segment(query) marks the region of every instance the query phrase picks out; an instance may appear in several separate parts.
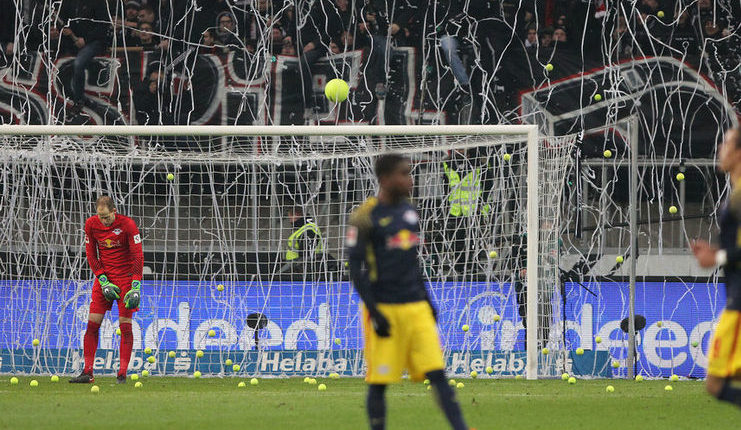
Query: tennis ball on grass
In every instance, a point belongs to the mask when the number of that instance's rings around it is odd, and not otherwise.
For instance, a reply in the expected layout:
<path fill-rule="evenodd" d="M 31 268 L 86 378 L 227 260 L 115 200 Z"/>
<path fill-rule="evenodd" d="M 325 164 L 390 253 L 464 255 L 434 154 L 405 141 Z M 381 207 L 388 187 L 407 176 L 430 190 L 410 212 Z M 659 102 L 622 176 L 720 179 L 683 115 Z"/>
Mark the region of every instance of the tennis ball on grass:
<path fill-rule="evenodd" d="M 10 380 L 10 384 L 13 385 L 18 385 L 19 381 L 17 377 L 11 377 Z"/>
<path fill-rule="evenodd" d="M 327 387 L 325 384 L 319 384 L 318 387 L 318 391 L 326 391 Z"/>
<path fill-rule="evenodd" d="M 149 376 L 149 371 L 147 370 L 142 370 L 142 376 L 145 377 Z"/>
<path fill-rule="evenodd" d="M 132 381 L 137 381 L 139 379 L 139 375 L 137 374 L 132 374 L 130 377 Z"/>
<path fill-rule="evenodd" d="M 31 380 L 29 385 L 32 387 L 37 387 L 39 385 L 38 381 L 34 379 L 35 380 Z"/>
<path fill-rule="evenodd" d="M 250 384 L 254 386 L 258 385 L 259 383 L 258 379 L 257 378 L 253 378 L 250 380 Z M 314 382 L 315 384 L 315 380 L 312 379 Z"/>
<path fill-rule="evenodd" d="M 197 379 L 201 377 L 201 373 L 200 371 L 196 371 L 193 373 L 193 377 Z"/>
<path fill-rule="evenodd" d="M 610 393 L 614 392 L 615 389 L 614 388 L 612 385 L 608 385 L 606 388 L 606 392 Z"/>
<path fill-rule="evenodd" d="M 244 383 L 243 381 L 238 383 L 238 388 L 242 388 L 246 387 L 245 381 Z"/>
<path fill-rule="evenodd" d="M 141 388 L 143 386 L 142 382 L 138 382 L 140 381 L 136 382 L 134 386 L 136 387 L 134 388 Z"/>
<path fill-rule="evenodd" d="M 55 375 L 52 375 L 51 378 L 51 382 L 55 383 L 58 382 L 59 382 L 59 376 Z"/>
<path fill-rule="evenodd" d="M 576 383 L 576 378 L 574 377 L 569 377 L 568 380 L 568 384 L 571 384 L 572 385 Z"/>
<path fill-rule="evenodd" d="M 567 381 L 569 379 L 569 375 L 568 373 L 564 373 L 561 375 L 561 379 L 564 381 Z"/>
<path fill-rule="evenodd" d="M 90 390 L 92 394 L 98 394 L 100 390 L 99 386 L 95 385 L 93 385 Z"/>

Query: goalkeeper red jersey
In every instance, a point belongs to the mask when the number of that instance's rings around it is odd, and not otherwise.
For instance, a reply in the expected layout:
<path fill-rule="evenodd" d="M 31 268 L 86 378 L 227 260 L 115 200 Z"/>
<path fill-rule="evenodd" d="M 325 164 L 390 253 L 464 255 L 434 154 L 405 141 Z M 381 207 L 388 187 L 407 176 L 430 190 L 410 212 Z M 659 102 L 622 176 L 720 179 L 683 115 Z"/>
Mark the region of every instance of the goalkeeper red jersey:
<path fill-rule="evenodd" d="M 104 226 L 97 215 L 89 217 L 85 224 L 85 241 L 87 258 L 90 266 L 96 277 L 105 274 L 112 279 L 124 278 L 134 280 L 141 280 L 143 268 L 143 253 L 141 236 L 135 223 L 132 219 L 116 213 L 115 219 L 111 226 Z"/>

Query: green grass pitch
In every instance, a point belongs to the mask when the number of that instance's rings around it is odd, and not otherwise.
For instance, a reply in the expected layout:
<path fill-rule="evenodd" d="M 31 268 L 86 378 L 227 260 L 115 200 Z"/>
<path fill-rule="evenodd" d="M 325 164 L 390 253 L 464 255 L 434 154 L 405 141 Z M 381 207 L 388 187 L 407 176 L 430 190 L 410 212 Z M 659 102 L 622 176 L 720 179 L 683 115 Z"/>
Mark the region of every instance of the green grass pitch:
<path fill-rule="evenodd" d="M 20 377 L 19 385 L 9 385 L 10 375 L 0 375 L 0 429 L 200 429 L 232 428 L 267 429 L 367 429 L 365 413 L 365 383 L 360 379 L 318 379 L 329 387 L 323 392 L 299 379 L 261 379 L 258 386 L 251 386 L 248 379 L 226 378 L 206 378 L 202 379 L 151 377 L 141 379 L 144 387 L 136 389 L 131 379 L 124 385 L 116 385 L 113 378 L 97 378 L 100 394 L 90 393 L 90 385 L 72 385 L 64 378 L 53 384 L 48 376 L 38 377 L 39 387 L 29 387 L 30 377 Z M 469 425 L 477 429 L 672 429 L 738 429 L 741 413 L 737 408 L 719 402 L 706 395 L 701 381 L 683 381 L 672 383 L 673 392 L 664 391 L 667 381 L 638 382 L 619 380 L 578 381 L 574 386 L 558 380 L 533 381 L 515 380 L 466 380 L 457 393 Z M 387 390 L 388 429 L 447 429 L 444 419 L 436 407 L 432 394 L 424 385 L 405 382 Z M 607 384 L 615 387 L 613 394 L 605 391 Z M 247 382 L 245 388 L 237 388 L 239 381 Z"/>

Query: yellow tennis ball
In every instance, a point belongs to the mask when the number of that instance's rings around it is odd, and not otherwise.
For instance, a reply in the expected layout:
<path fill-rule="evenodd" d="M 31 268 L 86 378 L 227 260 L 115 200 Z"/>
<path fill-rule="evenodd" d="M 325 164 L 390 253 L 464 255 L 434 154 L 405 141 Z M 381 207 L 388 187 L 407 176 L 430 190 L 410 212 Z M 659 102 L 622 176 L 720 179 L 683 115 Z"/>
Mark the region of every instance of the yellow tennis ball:
<path fill-rule="evenodd" d="M 599 344 L 600 342 L 601 344 L 602 340 L 601 336 L 596 336 L 595 339 L 595 343 Z"/>
<path fill-rule="evenodd" d="M 610 150 L 605 150 L 603 154 L 604 157 L 607 158 L 611 158 L 612 156 L 612 151 Z"/>
<path fill-rule="evenodd" d="M 33 387 L 37 387 L 39 385 L 38 381 L 34 379 L 30 381 L 30 386 Z"/>
<path fill-rule="evenodd" d="M 478 373 L 478 372 L 474 370 L 473 369 L 470 373 L 471 378 L 475 379 L 476 377 L 477 379 Z"/>
<path fill-rule="evenodd" d="M 234 364 L 232 367 L 233 371 L 236 372 L 240 371 L 241 368 L 239 364 Z"/>
<path fill-rule="evenodd" d="M 142 382 L 136 382 L 135 384 L 135 388 L 141 388 L 143 386 Z"/>
<path fill-rule="evenodd" d="M 348 98 L 349 94 L 349 87 L 348 83 L 341 79 L 336 78 L 331 80 L 326 84 L 325 89 L 325 95 L 329 101 L 336 103 L 340 103 L 344 101 Z"/>
<path fill-rule="evenodd" d="M 200 371 L 196 371 L 193 373 L 193 377 L 197 379 L 201 377 L 201 375 L 202 375 Z"/>
<path fill-rule="evenodd" d="M 491 251 L 490 250 L 489 257 L 493 259 L 493 258 L 497 258 L 498 254 L 496 251 Z"/>
<path fill-rule="evenodd" d="M 643 382 L 644 381 L 644 377 L 642 375 L 638 375 L 635 377 L 635 381 L 639 382 Z"/>
<path fill-rule="evenodd" d="M 215 337 L 216 335 L 216 334 L 215 330 L 212 329 L 208 331 L 208 336 L 211 337 Z"/>
<path fill-rule="evenodd" d="M 318 391 L 326 391 L 327 387 L 325 384 L 319 384 L 318 387 Z"/>
<path fill-rule="evenodd" d="M 130 377 L 132 381 L 137 381 L 139 379 L 139 375 L 137 374 L 132 374 Z"/>
<path fill-rule="evenodd" d="M 510 161 L 511 159 L 511 155 L 507 153 L 506 152 L 503 156 L 503 160 L 506 161 Z"/>
<path fill-rule="evenodd" d="M 39 339 L 33 339 L 32 344 L 34 346 L 38 346 L 40 343 Z"/>
<path fill-rule="evenodd" d="M 681 172 L 676 175 L 676 180 L 681 182 L 682 181 L 685 179 L 685 175 Z"/>
<path fill-rule="evenodd" d="M 570 385 L 576 384 L 576 378 L 574 377 L 569 377 L 567 381 L 568 381 L 568 384 L 572 384 Z"/>
<path fill-rule="evenodd" d="M 463 382 L 459 382 L 456 384 L 456 388 L 460 389 L 465 387 Z"/>
<path fill-rule="evenodd" d="M 561 379 L 564 381 L 567 381 L 569 378 L 570 377 L 568 373 L 564 373 L 561 375 Z"/>
<path fill-rule="evenodd" d="M 487 374 L 492 374 L 493 372 L 493 368 L 491 366 L 487 366 L 485 370 Z"/>
<path fill-rule="evenodd" d="M 582 355 L 584 354 L 584 349 L 580 347 L 576 349 L 576 354 L 581 356 Z"/>
<path fill-rule="evenodd" d="M 599 93 L 594 95 L 594 100 L 597 101 L 601 101 L 602 99 L 601 93 L 600 95 Z"/>
<path fill-rule="evenodd" d="M 246 386 L 245 382 L 239 382 L 238 384 L 238 388 L 242 388 L 246 387 Z"/>
<path fill-rule="evenodd" d="M 619 263 L 623 263 L 624 261 L 624 257 L 622 256 L 617 256 L 616 258 L 616 262 Z"/>
<path fill-rule="evenodd" d="M 233 365 L 233 361 L 230 359 L 226 359 L 225 361 L 225 365 L 227 366 L 231 366 Z"/>
<path fill-rule="evenodd" d="M 542 350 L 542 354 L 544 355 L 548 355 L 549 353 L 549 349 L 547 348 L 543 348 Z"/>
<path fill-rule="evenodd" d="M 148 362 L 151 363 L 155 363 L 156 360 L 154 356 L 149 356 L 147 359 Z"/>
<path fill-rule="evenodd" d="M 147 370 L 142 370 L 142 372 L 141 372 L 143 377 L 145 377 L 149 376 L 149 371 Z"/>
<path fill-rule="evenodd" d="M 617 361 L 613 361 L 612 363 L 612 367 L 614 368 L 618 368 L 620 367 L 620 363 Z"/>
<path fill-rule="evenodd" d="M 167 180 L 169 181 L 173 181 L 175 177 L 173 173 L 168 173 L 167 176 Z"/>
<path fill-rule="evenodd" d="M 469 325 L 465 324 L 462 326 L 462 330 L 465 332 L 469 331 L 470 328 Z"/>
<path fill-rule="evenodd" d="M 545 67 L 546 71 L 551 72 L 549 71 L 553 71 L 554 67 L 551 63 L 547 63 Z"/>
<path fill-rule="evenodd" d="M 660 18 L 662 18 L 666 15 L 665 14 L 664 12 L 660 10 L 660 11 L 657 12 L 657 16 Z"/>
<path fill-rule="evenodd" d="M 93 385 L 90 390 L 92 392 L 90 393 L 98 394 L 100 390 L 99 386 L 95 385 Z"/>
<path fill-rule="evenodd" d="M 175 358 L 176 356 L 176 352 L 174 351 L 169 351 L 168 353 L 168 357 L 171 358 Z"/>
<path fill-rule="evenodd" d="M 614 392 L 615 389 L 614 388 L 612 385 L 608 385 L 606 388 L 606 392 L 610 393 Z"/>
<path fill-rule="evenodd" d="M 116 335 L 121 335 L 121 331 L 120 328 L 117 328 L 116 331 Z"/>
<path fill-rule="evenodd" d="M 259 383 L 258 379 L 257 378 L 253 378 L 250 380 L 250 384 L 254 386 L 258 385 Z M 315 381 L 314 379 L 311 380 Z"/>
<path fill-rule="evenodd" d="M 196 357 L 198 358 L 202 358 L 204 356 L 204 352 L 201 350 L 197 350 L 196 353 Z"/>
<path fill-rule="evenodd" d="M 220 292 L 224 290 L 224 285 L 220 284 L 219 285 L 218 284 L 216 288 L 218 292 L 219 290 Z"/>
<path fill-rule="evenodd" d="M 677 207 L 673 205 L 669 207 L 669 213 L 674 214 L 676 214 L 678 211 Z"/>
<path fill-rule="evenodd" d="M 672 391 L 673 389 L 674 388 L 670 385 L 666 385 L 664 389 L 666 390 L 664 391 Z"/>

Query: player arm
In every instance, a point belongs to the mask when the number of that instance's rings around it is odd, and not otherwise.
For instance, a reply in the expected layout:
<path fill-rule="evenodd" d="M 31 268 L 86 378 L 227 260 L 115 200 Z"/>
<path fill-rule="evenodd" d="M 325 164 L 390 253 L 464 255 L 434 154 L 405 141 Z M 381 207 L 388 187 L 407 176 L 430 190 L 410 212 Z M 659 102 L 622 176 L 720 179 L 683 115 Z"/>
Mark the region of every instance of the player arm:
<path fill-rule="evenodd" d="M 347 241 L 349 256 L 349 262 L 350 278 L 354 287 L 363 301 L 368 310 L 372 315 L 376 310 L 376 301 L 371 288 L 370 278 L 366 265 L 366 250 L 370 243 L 370 233 L 371 229 L 370 220 L 360 222 L 355 215 L 348 228 Z"/>
<path fill-rule="evenodd" d="M 100 259 L 99 259 L 97 243 L 94 238 L 92 229 L 88 222 L 85 226 L 85 242 L 86 254 L 89 265 L 96 278 L 103 274 L 104 274 L 104 268 Z"/>
<path fill-rule="evenodd" d="M 132 264 L 131 271 L 133 281 L 141 281 L 143 272 L 143 251 L 141 235 L 135 223 L 132 221 L 129 227 L 128 237 L 129 243 L 129 251 Z"/>

